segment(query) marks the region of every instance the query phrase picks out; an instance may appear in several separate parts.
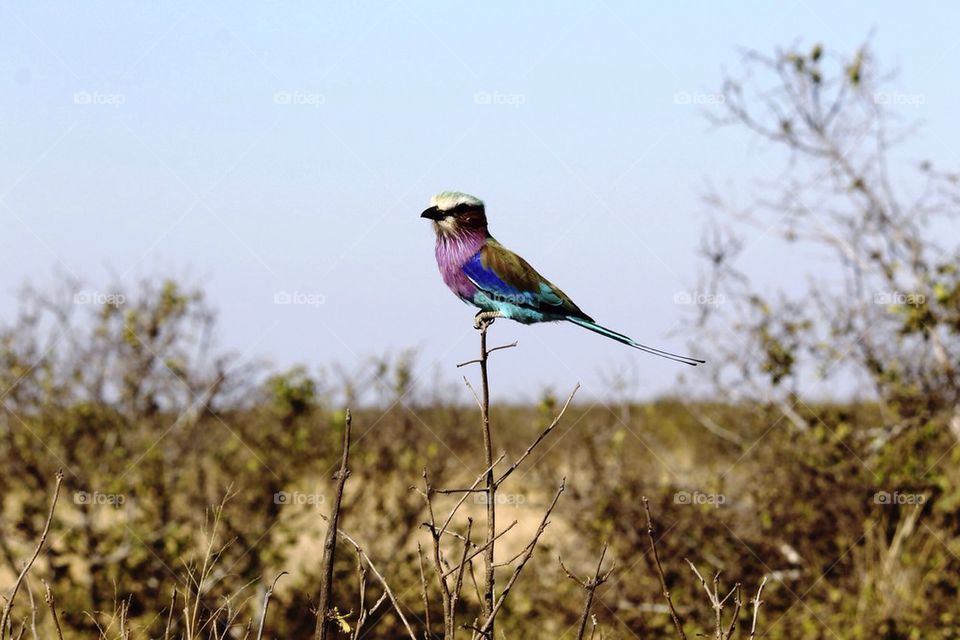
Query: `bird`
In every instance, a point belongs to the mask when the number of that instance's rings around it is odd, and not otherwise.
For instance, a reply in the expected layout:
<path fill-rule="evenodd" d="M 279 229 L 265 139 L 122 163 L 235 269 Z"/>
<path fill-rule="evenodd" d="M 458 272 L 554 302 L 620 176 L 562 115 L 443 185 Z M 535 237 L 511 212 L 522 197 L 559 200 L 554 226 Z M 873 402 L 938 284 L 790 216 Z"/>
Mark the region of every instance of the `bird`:
<path fill-rule="evenodd" d="M 474 323 L 477 329 L 497 318 L 507 318 L 523 324 L 566 321 L 647 353 L 692 366 L 704 364 L 704 360 L 669 352 L 642 344 L 625 335 L 600 325 L 576 305 L 565 293 L 539 273 L 521 257 L 504 246 L 490 234 L 484 203 L 477 197 L 461 192 L 445 191 L 432 196 L 429 207 L 421 213 L 421 217 L 431 220 L 435 235 L 435 256 L 442 279 L 449 289 L 464 302 L 478 308 Z"/>

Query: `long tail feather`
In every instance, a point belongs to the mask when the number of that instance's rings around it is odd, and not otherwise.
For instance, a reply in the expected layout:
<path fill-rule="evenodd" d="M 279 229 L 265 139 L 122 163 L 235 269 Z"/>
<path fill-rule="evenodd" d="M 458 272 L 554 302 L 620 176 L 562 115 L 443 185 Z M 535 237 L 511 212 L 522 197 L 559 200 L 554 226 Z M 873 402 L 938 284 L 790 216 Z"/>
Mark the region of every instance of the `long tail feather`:
<path fill-rule="evenodd" d="M 627 336 L 616 332 L 593 322 L 573 316 L 567 316 L 567 320 L 592 331 L 647 353 L 692 366 L 696 366 L 706 361 L 665 351 L 644 345 L 635 341 Z"/>

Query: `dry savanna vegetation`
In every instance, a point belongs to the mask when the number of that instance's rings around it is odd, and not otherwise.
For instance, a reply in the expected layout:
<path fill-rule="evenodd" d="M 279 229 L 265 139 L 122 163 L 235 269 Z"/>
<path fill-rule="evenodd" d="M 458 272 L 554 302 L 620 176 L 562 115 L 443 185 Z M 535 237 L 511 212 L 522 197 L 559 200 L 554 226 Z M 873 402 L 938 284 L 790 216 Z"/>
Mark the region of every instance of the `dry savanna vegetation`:
<path fill-rule="evenodd" d="M 836 54 L 818 46 L 744 55 L 742 71 L 725 79 L 713 125 L 733 128 L 790 157 L 785 169 L 737 199 L 717 188 L 705 194 L 713 223 L 704 233 L 700 290 L 713 296 L 689 317 L 689 334 L 710 347 L 711 359 L 669 397 L 637 404 L 629 380 L 611 374 L 606 403 L 581 402 L 575 382 L 561 394 L 545 391 L 536 405 L 489 404 L 489 389 L 523 346 L 498 344 L 496 324 L 479 330 L 477 359 L 424 373 L 413 352 L 390 354 L 363 362 L 275 371 L 219 350 L 215 317 L 198 289 L 164 280 L 109 287 L 114 296 L 76 304 L 82 284 L 65 279 L 55 291 L 24 289 L 18 314 L 0 329 L 0 608 L 0 639 L 469 638 L 956 638 L 960 636 L 960 284 L 955 218 L 960 202 L 958 175 L 924 162 L 915 167 L 897 158 L 897 144 L 914 132 L 883 98 L 892 86 L 868 48 Z M 777 236 L 786 248 L 818 252 L 820 273 L 789 292 L 765 290 L 737 265 L 742 251 L 756 232 Z M 836 384 L 854 386 L 847 402 L 816 402 L 817 390 Z"/>

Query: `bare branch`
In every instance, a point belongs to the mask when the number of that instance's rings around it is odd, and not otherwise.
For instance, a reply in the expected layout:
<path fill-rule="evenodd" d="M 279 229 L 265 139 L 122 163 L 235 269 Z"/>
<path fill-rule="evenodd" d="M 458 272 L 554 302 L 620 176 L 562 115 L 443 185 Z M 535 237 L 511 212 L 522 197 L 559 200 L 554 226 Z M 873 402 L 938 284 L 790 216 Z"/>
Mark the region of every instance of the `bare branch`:
<path fill-rule="evenodd" d="M 764 576 L 760 584 L 756 595 L 752 601 L 753 607 L 753 615 L 749 639 L 753 640 L 755 636 L 759 610 L 763 603 L 761 599 L 762 591 L 767 581 L 767 577 Z"/>
<path fill-rule="evenodd" d="M 24 566 L 16 580 L 0 617 L 0 640 L 5 637 L 12 609 L 17 593 L 27 574 L 40 553 L 47 537 L 54 514 L 60 490 L 64 475 L 62 469 L 57 471 L 53 496 L 50 508 L 40 538 L 33 554 Z"/>
<path fill-rule="evenodd" d="M 264 600 L 263 609 L 256 638 L 256 640 L 261 640 L 267 615 L 270 598 L 279 579 L 288 573 L 285 571 L 281 571 L 274 579 L 271 585 L 265 593 Z"/>
<path fill-rule="evenodd" d="M 587 622 L 590 617 L 592 605 L 597 588 L 609 579 L 616 565 L 612 565 L 606 573 L 602 573 L 602 565 L 607 549 L 606 542 L 603 546 L 594 576 L 585 580 L 581 580 L 571 573 L 563 563 L 561 558 L 558 557 L 558 561 L 562 569 L 569 578 L 581 586 L 586 592 L 586 594 L 582 612 L 578 621 L 576 637 L 577 640 L 582 640 L 586 629 Z"/>
<path fill-rule="evenodd" d="M 473 553 L 469 554 L 466 558 L 468 562 L 491 546 L 495 541 L 504 535 L 514 527 L 519 522 L 515 520 L 513 522 L 497 534 L 494 539 L 485 543 L 481 546 L 475 549 Z M 448 570 L 443 574 L 443 578 L 447 577 L 457 571 L 459 566 Z"/>
<path fill-rule="evenodd" d="M 517 347 L 518 343 L 516 340 L 512 343 L 492 348 L 486 351 L 487 356 L 488 355 L 500 350 Z M 480 359 L 474 359 L 456 365 L 457 368 L 461 368 L 468 365 L 473 364 L 479 364 L 484 361 Z"/>
<path fill-rule="evenodd" d="M 655 532 L 649 506 L 649 502 L 645 495 L 642 499 L 647 518 L 647 531 L 651 546 L 651 548 L 661 585 L 663 595 L 667 602 L 675 628 L 681 640 L 688 640 L 683 629 L 683 624 L 674 606 L 662 567 L 656 545 Z"/>
<path fill-rule="evenodd" d="M 499 486 L 522 463 L 539 444 L 559 423 L 566 411 L 576 393 L 581 386 L 578 382 L 569 395 L 560 411 L 550 424 L 549 424 L 527 448 L 523 454 L 497 479 L 495 484 Z"/>
<path fill-rule="evenodd" d="M 457 568 L 457 574 L 451 596 L 450 613 L 450 619 L 447 632 L 449 638 L 453 638 L 455 633 L 456 625 L 456 611 L 461 591 L 465 567 L 469 560 L 467 554 L 471 544 L 472 519 L 468 518 L 467 529 L 463 545 L 463 550 L 460 562 Z"/>
<path fill-rule="evenodd" d="M 171 601 L 166 622 L 164 634 L 164 640 L 169 640 L 172 623 L 173 615 L 175 607 L 176 601 L 176 588 L 173 588 L 171 595 Z"/>
<path fill-rule="evenodd" d="M 418 552 L 419 570 L 421 585 L 421 594 L 424 605 L 425 617 L 425 623 L 424 636 L 425 640 L 429 640 L 431 632 L 430 603 L 428 593 L 428 589 L 423 564 L 423 560 L 422 547 L 418 541 L 417 548 Z"/>
<path fill-rule="evenodd" d="M 444 532 L 451 521 L 468 496 L 480 483 L 485 478 L 490 475 L 495 466 L 500 463 L 506 454 L 501 454 L 497 459 L 490 464 L 478 477 L 453 508 L 448 515 L 440 529 L 440 536 Z"/>
<path fill-rule="evenodd" d="M 411 640 L 416 640 L 416 637 L 409 624 L 398 601 L 386 580 L 373 563 L 369 556 L 357 542 L 342 530 L 337 530 L 337 533 L 351 544 L 380 582 L 404 626 Z"/>
<path fill-rule="evenodd" d="M 321 565 L 322 577 L 319 600 L 317 610 L 317 621 L 315 635 L 316 640 L 325 640 L 328 636 L 328 618 L 330 609 L 333 574 L 338 526 L 343 495 L 346 481 L 350 473 L 348 468 L 352 418 L 349 408 L 346 412 L 342 454 L 340 468 L 336 475 L 337 483 L 334 502 L 332 506 L 328 524 L 329 528 L 325 540 Z"/>
<path fill-rule="evenodd" d="M 62 630 L 56 610 L 55 601 L 51 590 L 49 586 L 46 582 L 43 582 L 45 589 L 45 600 L 51 612 L 51 614 L 56 631 L 58 640 L 63 640 Z"/>
<path fill-rule="evenodd" d="M 532 540 L 527 546 L 523 557 L 511 576 L 500 595 L 495 605 L 483 624 L 477 631 L 485 637 L 492 637 L 492 632 L 495 619 L 510 592 L 520 575 L 524 567 L 532 556 L 540 537 L 548 524 L 548 519 L 565 488 L 565 477 L 545 514 Z"/>

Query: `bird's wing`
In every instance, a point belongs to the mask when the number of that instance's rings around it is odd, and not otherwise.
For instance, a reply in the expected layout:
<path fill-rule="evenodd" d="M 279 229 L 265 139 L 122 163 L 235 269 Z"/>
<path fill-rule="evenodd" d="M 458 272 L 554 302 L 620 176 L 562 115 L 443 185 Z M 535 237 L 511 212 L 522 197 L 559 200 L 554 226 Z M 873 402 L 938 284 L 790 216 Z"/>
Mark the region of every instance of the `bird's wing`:
<path fill-rule="evenodd" d="M 589 320 L 589 316 L 582 312 L 566 294 L 541 275 L 520 256 L 507 249 L 492 238 L 488 238 L 485 244 L 477 254 L 463 266 L 463 270 L 466 276 L 480 289 L 488 294 L 521 306 L 582 318 Z"/>

